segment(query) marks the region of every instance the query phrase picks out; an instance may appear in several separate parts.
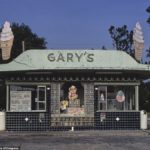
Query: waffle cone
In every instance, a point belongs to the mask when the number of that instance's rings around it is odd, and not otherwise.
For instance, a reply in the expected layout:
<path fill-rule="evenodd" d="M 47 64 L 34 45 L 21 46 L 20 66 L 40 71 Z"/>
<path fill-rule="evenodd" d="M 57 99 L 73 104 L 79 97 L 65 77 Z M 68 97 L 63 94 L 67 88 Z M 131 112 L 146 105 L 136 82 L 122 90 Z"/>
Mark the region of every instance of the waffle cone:
<path fill-rule="evenodd" d="M 2 57 L 3 60 L 8 60 L 9 59 L 11 55 L 11 51 L 13 43 L 13 39 L 11 39 L 7 41 L 1 41 Z"/>
<path fill-rule="evenodd" d="M 142 50 L 144 47 L 144 43 L 142 43 L 134 42 L 135 52 L 135 58 L 139 61 L 141 61 L 142 55 Z"/>

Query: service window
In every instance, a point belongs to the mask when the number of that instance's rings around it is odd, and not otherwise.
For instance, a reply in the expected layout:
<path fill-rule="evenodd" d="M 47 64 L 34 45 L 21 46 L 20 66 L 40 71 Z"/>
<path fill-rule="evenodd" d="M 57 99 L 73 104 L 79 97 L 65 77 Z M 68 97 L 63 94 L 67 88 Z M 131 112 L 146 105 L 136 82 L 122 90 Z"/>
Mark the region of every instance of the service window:
<path fill-rule="evenodd" d="M 45 111 L 46 109 L 46 86 L 30 85 L 10 85 L 9 88 L 9 96 L 8 94 L 9 104 L 8 111 L 19 112 L 17 111 L 21 112 L 38 111 Z"/>
<path fill-rule="evenodd" d="M 94 105 L 98 106 L 95 108 L 98 110 L 130 110 L 135 110 L 135 86 L 125 86 L 118 85 L 114 86 L 95 86 L 95 102 L 98 103 Z"/>

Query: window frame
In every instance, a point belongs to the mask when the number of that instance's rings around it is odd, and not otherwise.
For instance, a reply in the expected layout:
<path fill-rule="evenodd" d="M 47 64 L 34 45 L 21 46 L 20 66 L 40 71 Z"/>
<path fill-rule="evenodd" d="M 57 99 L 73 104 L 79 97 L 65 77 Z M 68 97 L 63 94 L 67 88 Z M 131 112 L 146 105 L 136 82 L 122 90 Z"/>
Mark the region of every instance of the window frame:
<path fill-rule="evenodd" d="M 46 88 L 47 86 L 51 86 L 50 83 L 44 82 L 38 83 L 40 82 L 33 82 L 35 83 L 31 82 L 6 82 L 6 93 L 7 91 L 6 99 L 7 103 L 6 108 L 6 112 L 46 112 L 47 110 L 47 88 Z M 11 85 L 15 85 L 18 86 L 16 85 L 21 86 L 36 86 L 38 90 L 38 87 L 45 87 L 45 97 L 45 101 L 41 103 L 45 103 L 45 109 L 43 110 L 32 110 L 31 108 L 31 111 L 11 111 L 10 108 L 10 87 Z"/>
<path fill-rule="evenodd" d="M 36 104 L 37 102 L 38 109 L 34 111 L 46 111 L 47 102 L 46 99 L 46 86 L 42 85 L 37 85 L 37 97 L 35 101 Z M 45 88 L 44 90 L 45 94 L 45 98 L 44 101 L 40 101 L 39 98 L 39 88 L 42 88 L 40 87 Z M 40 110 L 39 107 L 39 105 L 40 103 L 45 104 L 45 109 L 44 110 Z"/>
<path fill-rule="evenodd" d="M 123 110 L 114 110 L 116 109 L 110 110 L 108 108 L 108 97 L 105 99 L 107 100 L 106 105 L 106 109 L 104 110 L 98 110 L 98 107 L 96 111 L 109 111 L 107 112 L 111 111 L 109 112 L 114 111 L 139 111 L 139 88 L 140 82 L 130 82 L 132 83 L 128 82 L 123 82 L 125 83 L 121 82 L 122 83 L 114 82 L 110 82 L 112 83 L 105 82 L 101 83 L 99 82 L 95 82 L 94 85 L 94 89 L 95 91 L 95 87 L 99 88 L 99 86 L 107 86 L 105 87 L 112 86 L 125 86 L 123 87 L 128 86 L 133 86 L 134 88 L 134 99 L 135 97 L 134 101 L 135 105 L 135 109 L 129 110 L 125 109 L 125 106 Z M 98 105 L 98 101 L 97 99 L 97 103 Z M 106 96 L 108 94 L 107 92 Z M 108 88 L 107 91 L 108 93 Z"/>

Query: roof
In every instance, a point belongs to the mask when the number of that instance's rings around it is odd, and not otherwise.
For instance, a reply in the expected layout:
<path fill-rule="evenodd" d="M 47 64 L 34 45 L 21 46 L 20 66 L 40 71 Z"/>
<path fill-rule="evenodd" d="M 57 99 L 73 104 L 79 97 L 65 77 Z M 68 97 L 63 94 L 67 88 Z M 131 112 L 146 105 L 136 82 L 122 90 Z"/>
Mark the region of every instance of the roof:
<path fill-rule="evenodd" d="M 1 64 L 0 67 L 0 72 L 15 71 L 19 71 L 50 70 L 80 70 L 84 69 L 89 70 L 93 69 L 98 70 L 129 70 L 146 71 L 150 71 L 150 65 L 139 64 L 138 62 L 134 60 L 131 56 L 126 53 L 122 51 L 110 50 L 27 50 L 21 54 L 15 59 L 11 62 L 6 64 Z"/>

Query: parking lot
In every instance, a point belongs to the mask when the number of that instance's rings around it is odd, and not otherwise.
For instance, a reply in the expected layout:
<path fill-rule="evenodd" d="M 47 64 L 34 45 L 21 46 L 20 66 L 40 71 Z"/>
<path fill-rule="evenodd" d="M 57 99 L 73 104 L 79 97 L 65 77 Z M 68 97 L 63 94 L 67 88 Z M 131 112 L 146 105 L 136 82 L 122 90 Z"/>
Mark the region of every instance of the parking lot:
<path fill-rule="evenodd" d="M 150 131 L 148 130 L 144 131 L 140 130 L 132 131 L 116 131 L 108 130 L 106 131 L 78 131 L 70 132 L 72 131 L 59 132 L 29 133 L 25 133 L 1 132 L 0 135 L 0 146 L 16 147 L 20 147 L 21 150 L 29 150 L 27 149 L 36 150 L 68 150 L 84 150 L 82 149 L 89 150 L 141 150 L 149 150 L 150 144 Z"/>

